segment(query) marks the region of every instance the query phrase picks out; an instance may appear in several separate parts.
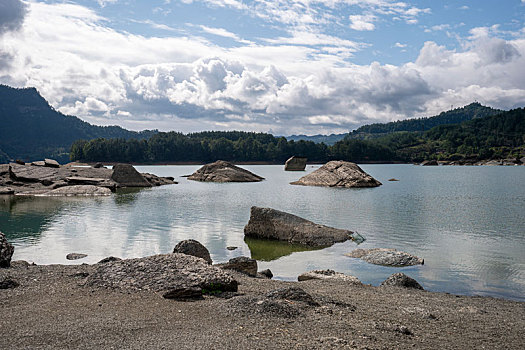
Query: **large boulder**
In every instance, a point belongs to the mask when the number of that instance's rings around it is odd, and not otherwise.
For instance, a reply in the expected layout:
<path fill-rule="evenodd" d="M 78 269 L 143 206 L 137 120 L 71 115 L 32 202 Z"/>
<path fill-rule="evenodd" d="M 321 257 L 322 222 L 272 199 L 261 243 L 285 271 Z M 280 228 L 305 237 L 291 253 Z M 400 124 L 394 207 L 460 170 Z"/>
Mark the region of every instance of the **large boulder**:
<path fill-rule="evenodd" d="M 219 291 L 237 291 L 238 282 L 229 274 L 222 269 L 208 264 L 202 259 L 189 255 L 177 253 L 157 255 L 149 257 L 108 262 L 103 264 L 97 264 L 94 271 L 85 279 L 85 287 L 112 288 L 131 291 L 146 290 L 157 292 L 166 292 L 180 288 L 197 287 L 208 290 Z"/>
<path fill-rule="evenodd" d="M 113 166 L 113 172 L 110 178 L 117 183 L 122 187 L 150 187 L 152 186 L 132 165 L 128 164 L 117 164 Z"/>
<path fill-rule="evenodd" d="M 402 273 L 394 273 L 379 285 L 382 286 L 394 286 L 406 288 L 410 288 L 423 290 L 423 287 L 414 279 Z"/>
<path fill-rule="evenodd" d="M 343 161 L 331 161 L 309 174 L 290 184 L 296 185 L 315 186 L 340 187 L 348 188 L 353 187 L 376 187 L 381 185 L 381 183 L 365 172 L 355 163 Z"/>
<path fill-rule="evenodd" d="M 264 178 L 242 168 L 236 166 L 228 162 L 219 160 L 213 163 L 207 164 L 202 167 L 187 178 L 191 180 L 209 182 L 258 182 L 264 180 Z"/>
<path fill-rule="evenodd" d="M 285 163 L 285 171 L 304 171 L 306 167 L 307 158 L 306 157 L 302 157 L 292 156 L 292 157 L 288 159 Z"/>
<path fill-rule="evenodd" d="M 251 208 L 251 215 L 248 223 L 244 228 L 244 233 L 246 237 L 250 237 L 277 240 L 306 245 L 323 247 L 330 246 L 337 242 L 343 242 L 352 238 L 353 232 L 346 230 L 334 228 L 318 224 L 312 222 L 294 215 L 270 208 L 254 207 Z"/>
<path fill-rule="evenodd" d="M 48 158 L 44 159 L 44 166 L 54 168 L 59 168 L 60 166 L 60 165 L 57 161 L 52 159 L 46 159 Z"/>
<path fill-rule="evenodd" d="M 355 258 L 359 258 L 369 263 L 378 265 L 400 267 L 407 266 L 420 265 L 424 264 L 424 259 L 413 255 L 390 248 L 374 248 L 370 249 L 356 249 L 344 255 Z"/>
<path fill-rule="evenodd" d="M 1 231 L 0 233 L 0 268 L 5 268 L 10 267 L 11 259 L 14 252 L 14 247 L 7 240 L 5 236 Z"/>
<path fill-rule="evenodd" d="M 56 189 L 43 193 L 34 195 L 37 196 L 50 197 L 73 196 L 108 196 L 112 193 L 110 189 L 104 187 L 100 187 L 91 185 L 75 185 L 71 186 L 60 187 Z"/>
<path fill-rule="evenodd" d="M 209 264 L 213 263 L 208 249 L 198 241 L 191 239 L 187 239 L 189 240 L 184 240 L 178 243 L 174 248 L 173 253 L 180 253 L 194 256 L 203 259 Z"/>
<path fill-rule="evenodd" d="M 304 273 L 298 276 L 298 281 L 303 281 L 315 279 L 318 280 L 335 280 L 347 282 L 353 284 L 360 285 L 362 284 L 357 277 L 349 275 L 345 275 L 345 274 L 328 269 L 329 270 L 315 270 Z"/>

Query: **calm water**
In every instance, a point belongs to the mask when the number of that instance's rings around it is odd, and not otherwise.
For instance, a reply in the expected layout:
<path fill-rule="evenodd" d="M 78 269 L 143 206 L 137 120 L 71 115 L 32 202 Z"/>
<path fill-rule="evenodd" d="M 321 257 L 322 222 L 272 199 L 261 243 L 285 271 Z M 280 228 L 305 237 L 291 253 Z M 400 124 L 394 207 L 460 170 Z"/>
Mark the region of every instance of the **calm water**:
<path fill-rule="evenodd" d="M 304 271 L 328 268 L 356 276 L 365 283 L 377 285 L 392 273 L 401 271 L 415 278 L 428 290 L 473 295 L 488 295 L 525 301 L 525 167 L 424 167 L 408 165 L 363 165 L 363 169 L 382 182 L 384 186 L 368 189 L 339 189 L 288 185 L 305 172 L 284 172 L 282 166 L 243 166 L 267 179 L 263 183 L 219 184 L 193 182 L 179 176 L 193 173 L 199 166 L 140 166 L 138 171 L 177 177 L 179 184 L 150 189 L 123 192 L 107 198 L 57 199 L 41 198 L 0 198 L 0 229 L 16 247 L 13 258 L 33 261 L 38 264 L 95 262 L 109 255 L 127 258 L 170 252 L 180 240 L 191 238 L 198 240 L 210 250 L 214 262 L 222 262 L 236 256 L 245 255 L 259 259 L 259 269 L 270 268 L 277 278 L 291 280 Z M 248 221 L 252 205 L 270 207 L 295 214 L 318 223 L 359 232 L 367 239 L 359 248 L 381 247 L 398 249 L 423 257 L 426 265 L 416 267 L 396 268 L 376 266 L 343 255 L 358 246 L 350 241 L 320 250 L 307 250 L 273 242 L 244 241 L 243 228 Z M 75 262 L 69 262 L 64 257 L 71 252 L 88 253 L 88 258 Z M 228 251 L 226 246 L 237 246 L 238 250 Z M 400 182 L 388 182 L 388 178 L 398 178 Z M 306 173 L 318 167 L 308 165 Z"/>

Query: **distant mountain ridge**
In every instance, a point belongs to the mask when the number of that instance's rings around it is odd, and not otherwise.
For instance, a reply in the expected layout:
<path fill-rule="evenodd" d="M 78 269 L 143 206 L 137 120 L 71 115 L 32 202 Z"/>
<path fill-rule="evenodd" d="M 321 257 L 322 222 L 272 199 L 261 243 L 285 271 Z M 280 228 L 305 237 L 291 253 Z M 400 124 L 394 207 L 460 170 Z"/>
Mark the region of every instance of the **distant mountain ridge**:
<path fill-rule="evenodd" d="M 145 139 L 157 133 L 156 129 L 139 132 L 130 131 L 118 126 L 100 126 L 92 125 L 76 117 L 64 115 L 51 107 L 35 88 L 14 88 L 0 84 L 0 162 L 5 162 L 11 159 L 19 159 L 30 161 L 48 157 L 52 157 L 62 162 L 68 161 L 71 144 L 78 139 L 113 138 L 121 138 L 128 139 L 132 138 Z"/>
<path fill-rule="evenodd" d="M 292 140 L 296 142 L 302 140 L 307 141 L 311 141 L 317 143 L 324 143 L 327 145 L 332 145 L 341 140 L 344 139 L 347 134 L 343 133 L 344 134 L 336 134 L 324 135 L 320 134 L 308 136 L 309 135 L 295 135 L 285 136 L 285 137 L 288 141 L 292 141 Z"/>
<path fill-rule="evenodd" d="M 348 134 L 346 139 L 362 139 L 378 137 L 392 133 L 405 131 L 414 132 L 421 132 L 429 130 L 437 126 L 444 125 L 459 124 L 466 121 L 474 119 L 497 115 L 504 111 L 484 106 L 477 102 L 475 102 L 466 106 L 443 112 L 436 116 L 402 120 L 386 123 L 376 123 L 362 126 Z"/>

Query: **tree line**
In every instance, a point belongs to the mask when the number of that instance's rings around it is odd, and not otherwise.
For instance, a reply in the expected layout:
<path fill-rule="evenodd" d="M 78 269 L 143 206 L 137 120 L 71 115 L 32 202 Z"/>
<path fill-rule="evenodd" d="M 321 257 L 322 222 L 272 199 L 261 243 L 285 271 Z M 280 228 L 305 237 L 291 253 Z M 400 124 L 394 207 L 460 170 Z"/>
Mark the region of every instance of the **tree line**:
<path fill-rule="evenodd" d="M 380 137 L 361 139 L 349 137 L 330 146 L 310 141 L 288 141 L 283 137 L 276 137 L 270 134 L 236 131 L 212 131 L 188 134 L 177 132 L 160 132 L 147 139 L 109 139 L 79 140 L 73 143 L 70 154 L 71 160 L 92 161 L 154 163 L 169 162 L 210 162 L 218 159 L 241 162 L 255 162 L 259 161 L 281 163 L 293 155 L 306 157 L 312 162 L 325 162 L 333 159 L 360 162 L 417 162 L 430 159 L 445 160 L 507 158 L 525 156 L 525 109 L 516 109 L 493 116 L 481 117 L 457 124 L 449 125 L 440 125 L 423 132 L 409 131 L 392 132 Z"/>

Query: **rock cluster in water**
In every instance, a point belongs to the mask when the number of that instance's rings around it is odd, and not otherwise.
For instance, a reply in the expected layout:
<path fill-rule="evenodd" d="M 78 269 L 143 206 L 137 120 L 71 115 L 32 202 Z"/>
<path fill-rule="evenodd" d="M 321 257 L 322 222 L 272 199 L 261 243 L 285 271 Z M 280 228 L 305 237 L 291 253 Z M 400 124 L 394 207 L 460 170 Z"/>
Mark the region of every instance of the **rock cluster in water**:
<path fill-rule="evenodd" d="M 355 163 L 343 161 L 330 161 L 318 169 L 311 173 L 302 177 L 298 180 L 290 184 L 294 185 L 315 186 L 338 187 L 350 188 L 355 187 L 376 187 L 381 185 L 381 183 L 365 172 Z"/>
<path fill-rule="evenodd" d="M 245 169 L 236 166 L 226 161 L 219 160 L 215 162 L 205 165 L 188 177 L 189 180 L 208 182 L 258 182 L 264 180 L 264 178 L 253 173 Z"/>
<path fill-rule="evenodd" d="M 337 242 L 343 242 L 352 238 L 353 232 L 346 230 L 334 228 L 318 224 L 312 222 L 294 215 L 270 208 L 263 208 L 255 206 L 251 208 L 249 223 L 244 227 L 244 235 L 248 237 L 286 241 L 292 243 L 323 247 L 330 246 Z"/>

